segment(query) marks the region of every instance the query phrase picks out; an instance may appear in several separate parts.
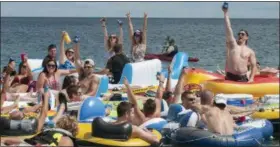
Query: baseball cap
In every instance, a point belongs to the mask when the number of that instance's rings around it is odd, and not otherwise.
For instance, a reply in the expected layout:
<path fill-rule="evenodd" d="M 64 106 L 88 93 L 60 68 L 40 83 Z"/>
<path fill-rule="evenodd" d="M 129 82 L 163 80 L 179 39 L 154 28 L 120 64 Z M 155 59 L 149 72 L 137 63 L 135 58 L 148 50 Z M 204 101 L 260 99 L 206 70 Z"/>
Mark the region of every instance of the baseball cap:
<path fill-rule="evenodd" d="M 222 104 L 227 105 L 227 98 L 224 97 L 223 94 L 217 94 L 215 97 L 215 103 L 218 104 Z"/>
<path fill-rule="evenodd" d="M 68 52 L 73 52 L 74 54 L 74 50 L 71 48 L 69 48 L 65 51 Z"/>
<path fill-rule="evenodd" d="M 95 64 L 95 62 L 91 59 L 87 59 L 85 60 L 84 61 L 84 65 L 87 64 L 91 64 L 93 67 Z"/>
<path fill-rule="evenodd" d="M 134 36 L 140 36 L 141 35 L 141 31 L 140 30 L 136 30 L 134 33 Z"/>

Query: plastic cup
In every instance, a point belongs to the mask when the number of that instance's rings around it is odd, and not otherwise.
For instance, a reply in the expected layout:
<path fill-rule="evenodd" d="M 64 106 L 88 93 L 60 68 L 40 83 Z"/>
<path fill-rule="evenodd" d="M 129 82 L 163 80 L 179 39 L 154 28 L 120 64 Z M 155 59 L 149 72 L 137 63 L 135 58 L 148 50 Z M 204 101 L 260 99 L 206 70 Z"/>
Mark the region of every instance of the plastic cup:
<path fill-rule="evenodd" d="M 71 39 L 68 33 L 66 32 L 65 31 L 64 39 L 67 44 L 69 44 L 71 41 Z"/>

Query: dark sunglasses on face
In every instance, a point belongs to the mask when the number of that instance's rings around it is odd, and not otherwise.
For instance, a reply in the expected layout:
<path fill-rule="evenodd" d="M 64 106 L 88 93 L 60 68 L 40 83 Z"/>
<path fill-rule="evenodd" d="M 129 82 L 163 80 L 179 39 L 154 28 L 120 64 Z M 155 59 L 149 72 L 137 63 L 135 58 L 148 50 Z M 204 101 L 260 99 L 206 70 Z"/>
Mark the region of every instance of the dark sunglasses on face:
<path fill-rule="evenodd" d="M 194 99 L 196 98 L 188 98 L 190 99 L 186 99 L 191 102 L 196 100 Z"/>
<path fill-rule="evenodd" d="M 54 68 L 57 67 L 53 64 L 48 64 L 47 66 L 50 68 Z"/>
<path fill-rule="evenodd" d="M 85 69 L 91 69 L 93 67 L 91 66 L 84 66 Z"/>
<path fill-rule="evenodd" d="M 242 35 L 240 36 L 245 36 L 245 33 L 238 33 L 238 36 Z"/>

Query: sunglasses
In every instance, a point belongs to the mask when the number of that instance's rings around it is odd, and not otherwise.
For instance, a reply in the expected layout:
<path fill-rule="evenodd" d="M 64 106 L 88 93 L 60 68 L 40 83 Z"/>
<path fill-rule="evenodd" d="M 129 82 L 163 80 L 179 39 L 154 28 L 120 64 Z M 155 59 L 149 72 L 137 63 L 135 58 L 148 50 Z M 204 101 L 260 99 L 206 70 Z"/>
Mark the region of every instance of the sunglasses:
<path fill-rule="evenodd" d="M 50 68 L 55 68 L 57 66 L 53 64 L 51 64 L 46 65 Z"/>
<path fill-rule="evenodd" d="M 191 102 L 196 100 L 194 99 L 196 98 L 188 98 L 190 99 L 186 99 Z"/>
<path fill-rule="evenodd" d="M 93 67 L 91 66 L 84 66 L 85 69 L 91 69 Z"/>
<path fill-rule="evenodd" d="M 242 35 L 240 36 L 245 36 L 247 34 L 243 33 L 238 33 L 238 36 Z"/>

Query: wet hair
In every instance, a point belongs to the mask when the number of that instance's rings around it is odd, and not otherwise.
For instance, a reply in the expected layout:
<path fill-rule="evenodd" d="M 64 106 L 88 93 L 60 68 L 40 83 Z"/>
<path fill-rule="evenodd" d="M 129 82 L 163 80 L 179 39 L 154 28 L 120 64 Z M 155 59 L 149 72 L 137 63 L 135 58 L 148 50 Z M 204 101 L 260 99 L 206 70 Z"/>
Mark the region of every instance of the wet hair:
<path fill-rule="evenodd" d="M 46 63 L 43 67 L 43 72 L 47 74 L 49 73 L 47 69 L 48 63 L 53 62 L 55 63 L 55 71 L 54 72 L 58 71 L 57 70 L 57 66 L 58 68 L 57 63 L 55 60 L 51 59 L 49 59 L 49 61 L 48 59 Z"/>
<path fill-rule="evenodd" d="M 201 105 L 211 105 L 212 103 L 213 98 L 214 100 L 214 95 L 211 91 L 207 90 L 205 90 L 201 92 L 200 95 Z"/>
<path fill-rule="evenodd" d="M 66 90 L 67 93 L 70 99 L 73 97 L 73 94 L 77 94 L 80 87 L 77 85 L 71 85 L 67 87 Z"/>
<path fill-rule="evenodd" d="M 62 85 L 62 89 L 65 89 L 71 85 L 75 85 L 74 84 L 76 81 L 76 77 L 72 75 L 67 76 L 65 77 Z"/>
<path fill-rule="evenodd" d="M 123 102 L 119 103 L 119 105 L 117 107 L 117 113 L 118 117 L 122 117 L 123 116 L 131 110 L 132 106 L 129 102 Z"/>
<path fill-rule="evenodd" d="M 52 50 L 50 49 L 56 48 L 56 45 L 54 44 L 50 44 L 48 47 L 48 51 Z"/>
<path fill-rule="evenodd" d="M 66 105 L 65 106 L 65 112 L 69 111 L 68 110 L 67 103 L 67 99 L 65 94 L 60 92 L 59 91 L 58 98 L 60 106 L 62 104 Z"/>
<path fill-rule="evenodd" d="M 146 116 L 148 116 L 154 114 L 154 113 L 156 109 L 156 104 L 154 100 L 150 99 L 148 99 L 143 106 L 143 111 Z"/>
<path fill-rule="evenodd" d="M 112 35 L 111 34 L 108 38 L 107 42 L 108 48 L 109 49 L 113 48 L 112 47 L 110 40 L 112 39 Z M 116 40 L 115 44 L 118 44 L 119 43 L 119 39 L 116 35 Z"/>
<path fill-rule="evenodd" d="M 244 31 L 247 36 L 248 38 L 249 36 L 248 31 L 243 29 L 242 28 L 239 32 L 243 31 L 243 33 Z M 245 44 L 247 45 L 248 44 L 248 40 L 246 40 Z"/>
<path fill-rule="evenodd" d="M 222 110 L 223 110 L 227 107 L 226 106 L 225 104 L 217 104 L 214 100 L 214 104 L 213 102 L 214 106 L 215 106 Z"/>
<path fill-rule="evenodd" d="M 113 47 L 113 51 L 116 53 L 121 53 L 123 49 L 123 48 L 122 44 L 117 44 Z"/>
<path fill-rule="evenodd" d="M 141 44 L 143 41 L 143 32 L 141 30 L 140 32 L 139 39 L 140 37 L 139 43 Z M 133 39 L 133 43 L 136 44 L 136 42 L 135 38 L 134 38 L 137 34 L 138 33 L 134 32 Z"/>
<path fill-rule="evenodd" d="M 75 137 L 78 133 L 78 123 L 75 117 L 74 117 L 67 115 L 63 115 L 56 123 L 56 127 L 59 128 L 69 131 L 71 134 L 72 132 L 73 137 Z"/>

